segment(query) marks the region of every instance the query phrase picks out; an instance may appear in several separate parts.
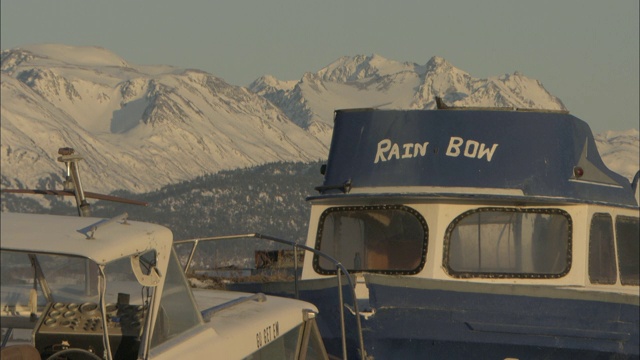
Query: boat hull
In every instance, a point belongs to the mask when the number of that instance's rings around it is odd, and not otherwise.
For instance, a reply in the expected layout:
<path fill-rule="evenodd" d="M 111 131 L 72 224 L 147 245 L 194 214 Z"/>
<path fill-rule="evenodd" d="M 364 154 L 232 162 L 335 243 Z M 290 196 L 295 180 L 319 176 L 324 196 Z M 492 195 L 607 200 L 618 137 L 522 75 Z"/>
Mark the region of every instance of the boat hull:
<path fill-rule="evenodd" d="M 532 358 L 559 359 L 577 358 L 584 359 L 637 359 L 639 355 L 639 316 L 638 296 L 633 294 L 619 294 L 535 285 L 497 284 L 484 284 L 394 276 L 366 275 L 370 309 L 360 307 L 364 341 L 367 354 L 376 359 L 503 359 L 507 358 L 528 359 Z M 318 305 L 321 314 L 318 323 L 328 350 L 335 355 L 341 355 L 340 318 L 335 280 L 328 282 L 324 279 L 302 281 L 299 286 L 300 298 Z M 345 312 L 349 358 L 358 358 L 355 316 L 347 306 Z M 260 290 L 291 296 L 284 286 L 271 285 Z M 345 303 L 351 303 L 351 299 L 345 288 Z"/>
<path fill-rule="evenodd" d="M 638 358 L 638 338 L 639 312 L 637 296 L 524 285 L 502 284 L 463 284 L 452 282 L 375 276 L 367 278 L 372 308 L 376 309 L 375 314 L 363 320 L 364 331 L 370 333 L 368 342 L 373 353 L 381 358 L 402 352 L 414 353 L 420 359 L 420 353 L 432 356 L 439 354 L 447 358 L 483 358 L 483 353 L 488 358 L 531 358 L 532 354 L 537 358 L 599 358 L 608 354 L 617 354 L 623 357 Z M 457 284 L 458 290 L 453 289 Z"/>

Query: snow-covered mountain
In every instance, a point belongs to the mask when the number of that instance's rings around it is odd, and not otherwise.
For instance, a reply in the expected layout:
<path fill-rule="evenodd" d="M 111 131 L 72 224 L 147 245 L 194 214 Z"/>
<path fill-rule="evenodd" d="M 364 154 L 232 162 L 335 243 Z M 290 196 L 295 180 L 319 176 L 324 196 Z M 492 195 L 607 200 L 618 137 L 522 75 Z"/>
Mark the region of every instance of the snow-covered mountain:
<path fill-rule="evenodd" d="M 314 73 L 307 73 L 298 81 L 282 81 L 270 76 L 259 77 L 248 89 L 231 85 L 211 74 L 198 70 L 161 66 L 134 65 L 105 49 L 93 47 L 76 47 L 48 44 L 1 51 L 1 171 L 3 187 L 36 187 L 59 188 L 63 165 L 56 161 L 58 147 L 72 146 L 89 161 L 81 164 L 84 182 L 91 191 L 107 193 L 117 189 L 143 192 L 210 173 L 278 161 L 309 161 L 326 158 L 330 141 L 334 109 L 362 107 L 426 109 L 435 107 L 434 98 L 439 95 L 451 106 L 503 106 L 525 108 L 566 109 L 561 101 L 544 89 L 540 82 L 517 73 L 483 79 L 475 78 L 439 57 L 432 58 L 424 65 L 397 62 L 376 55 L 343 57 Z M 638 130 L 628 132 L 602 134 L 597 142 L 610 167 L 631 178 L 638 167 Z"/>
<path fill-rule="evenodd" d="M 449 106 L 509 107 L 566 110 L 562 102 L 546 90 L 539 81 L 528 78 L 518 72 L 485 79 L 474 78 L 469 74 L 455 67 L 441 57 L 433 57 L 424 65 L 397 62 L 377 55 L 367 56 L 343 57 L 315 73 L 306 73 L 298 83 L 278 80 L 271 76 L 264 76 L 258 79 L 249 86 L 251 90 L 265 97 L 282 109 L 291 119 L 326 142 L 330 138 L 333 121 L 333 110 L 343 108 L 420 109 L 435 109 L 435 96 L 442 97 Z"/>
<path fill-rule="evenodd" d="M 327 146 L 294 123 L 269 101 L 245 88 L 230 85 L 221 79 L 202 71 L 180 69 L 167 66 L 135 66 L 103 48 L 54 45 L 40 45 L 2 52 L 1 65 L 2 76 L 1 139 L 2 182 L 4 186 L 33 186 L 53 173 L 60 177 L 62 166 L 56 160 L 58 147 L 71 146 L 91 162 L 81 164 L 85 183 L 91 184 L 91 190 L 105 192 L 120 189 L 146 191 L 208 173 L 277 161 L 310 161 L 326 157 Z"/>
<path fill-rule="evenodd" d="M 607 167 L 631 180 L 640 169 L 640 134 L 637 128 L 624 131 L 609 131 L 595 135 L 595 140 L 600 154 Z"/>

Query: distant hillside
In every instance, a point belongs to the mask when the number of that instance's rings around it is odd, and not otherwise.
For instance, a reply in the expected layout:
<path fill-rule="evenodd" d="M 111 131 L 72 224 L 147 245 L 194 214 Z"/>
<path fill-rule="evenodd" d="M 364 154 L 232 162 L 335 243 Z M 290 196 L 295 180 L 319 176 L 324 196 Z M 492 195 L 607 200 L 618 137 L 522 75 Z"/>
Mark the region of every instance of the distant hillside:
<path fill-rule="evenodd" d="M 107 217 L 127 212 L 132 220 L 149 221 L 167 226 L 173 230 L 175 239 L 183 239 L 199 237 L 256 232 L 280 237 L 291 240 L 302 240 L 306 238 L 310 206 L 306 203 L 305 198 L 315 193 L 314 187 L 322 184 L 323 178 L 319 171 L 321 163 L 284 163 L 280 162 L 244 169 L 225 171 L 212 175 L 202 176 L 195 179 L 164 187 L 157 191 L 143 194 L 134 194 L 122 191 L 114 193 L 115 195 L 150 202 L 148 207 L 108 203 L 103 201 L 93 202 L 91 206 L 93 215 Z M 77 215 L 76 209 L 68 202 L 62 202 L 56 197 L 47 197 L 51 202 L 52 210 L 46 209 L 31 196 L 2 194 L 2 211 L 49 213 L 65 215 Z"/>

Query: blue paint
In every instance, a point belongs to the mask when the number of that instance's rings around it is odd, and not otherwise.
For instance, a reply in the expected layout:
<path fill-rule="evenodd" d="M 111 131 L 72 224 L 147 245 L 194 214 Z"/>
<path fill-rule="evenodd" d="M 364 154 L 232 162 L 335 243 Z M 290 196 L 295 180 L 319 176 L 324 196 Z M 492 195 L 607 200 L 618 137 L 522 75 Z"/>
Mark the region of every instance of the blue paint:
<path fill-rule="evenodd" d="M 632 358 L 638 358 L 639 336 L 639 310 L 637 305 L 622 304 L 599 301 L 520 296 L 458 291 L 425 289 L 369 284 L 370 294 L 375 314 L 368 319 L 362 318 L 363 331 L 368 354 L 378 359 L 392 359 L 401 354 L 410 359 L 424 358 L 435 359 L 501 359 L 505 357 L 558 359 L 577 358 L 593 358 L 613 354 L 625 354 Z M 318 305 L 321 314 L 318 319 L 320 328 L 329 344 L 339 344 L 339 324 L 337 320 L 336 303 L 325 291 L 303 291 L 302 299 L 313 302 Z M 354 316 L 347 316 L 348 325 L 355 325 Z M 350 334 L 350 344 L 355 349 L 355 334 Z"/>
<path fill-rule="evenodd" d="M 571 115 L 562 113 L 504 111 L 415 110 L 411 111 L 387 110 L 336 111 L 334 130 L 324 183 L 328 187 L 350 182 L 352 188 L 396 187 L 394 188 L 428 186 L 490 188 L 522 190 L 526 197 L 558 197 L 579 202 L 598 202 L 627 206 L 637 206 L 629 181 L 606 167 L 599 156 L 591 130 L 586 123 Z M 397 153 L 390 149 L 381 156 L 382 141 L 397 145 Z M 574 172 L 574 167 L 582 167 L 585 173 L 578 178 Z M 340 190 L 323 190 L 323 194 L 337 194 Z M 417 152 L 414 145 L 418 143 L 421 147 Z M 451 147 L 462 141 L 457 148 Z M 427 141 L 426 150 L 421 152 Z"/>

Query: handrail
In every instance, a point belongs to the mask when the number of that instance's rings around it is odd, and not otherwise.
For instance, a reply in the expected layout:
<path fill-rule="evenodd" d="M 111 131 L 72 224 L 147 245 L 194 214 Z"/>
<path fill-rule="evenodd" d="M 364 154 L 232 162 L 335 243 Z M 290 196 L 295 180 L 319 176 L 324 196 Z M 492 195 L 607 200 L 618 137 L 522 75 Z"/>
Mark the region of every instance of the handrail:
<path fill-rule="evenodd" d="M 222 304 L 211 307 L 207 309 L 201 311 L 202 317 L 205 322 L 210 322 L 214 314 L 221 311 L 249 301 L 264 302 L 267 300 L 266 295 L 262 293 L 258 293 L 250 296 L 242 297 L 238 298 Z"/>
<path fill-rule="evenodd" d="M 343 353 L 343 359 L 347 360 L 346 345 L 346 339 L 344 313 L 344 309 L 341 274 L 347 275 L 346 276 L 351 292 L 356 320 L 357 331 L 361 357 L 363 359 L 367 359 L 363 338 L 361 321 L 359 314 L 358 303 L 355 291 L 355 286 L 349 273 L 345 267 L 338 260 L 323 252 L 314 248 L 292 241 L 258 233 L 241 234 L 217 236 L 182 240 L 174 241 L 174 245 L 194 243 L 184 268 L 184 274 L 188 273 L 194 254 L 199 243 L 203 241 L 212 241 L 229 240 L 245 238 L 253 238 L 271 241 L 287 245 L 292 246 L 294 251 L 294 266 L 295 274 L 294 278 L 295 298 L 299 300 L 298 287 L 298 272 L 297 251 L 298 247 L 328 260 L 333 263 L 336 269 L 336 275 L 338 282 L 338 288 L 340 303 L 342 345 Z"/>

